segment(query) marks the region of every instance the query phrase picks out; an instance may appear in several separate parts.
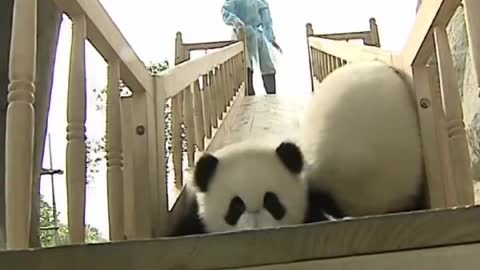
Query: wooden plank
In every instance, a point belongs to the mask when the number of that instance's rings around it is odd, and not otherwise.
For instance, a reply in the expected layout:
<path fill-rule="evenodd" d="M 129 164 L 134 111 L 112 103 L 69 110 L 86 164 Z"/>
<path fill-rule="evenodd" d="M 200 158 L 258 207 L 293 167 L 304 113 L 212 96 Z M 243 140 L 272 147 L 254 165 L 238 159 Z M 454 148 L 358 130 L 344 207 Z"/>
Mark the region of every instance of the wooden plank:
<path fill-rule="evenodd" d="M 191 43 L 183 43 L 183 45 L 188 51 L 199 50 L 208 50 L 217 49 L 228 46 L 237 42 L 240 42 L 237 40 L 229 40 L 225 41 L 215 41 L 211 42 Z"/>
<path fill-rule="evenodd" d="M 355 270 L 359 269 L 380 270 L 380 269 L 399 270 L 409 269 L 410 270 L 420 270 L 431 269 L 440 270 L 463 269 L 477 269 L 479 265 L 478 256 L 480 252 L 480 243 L 475 244 L 459 245 L 429 249 L 423 249 L 408 251 L 350 257 L 311 261 L 272 265 L 256 267 L 240 268 L 235 269 L 262 270 L 285 270 L 287 269 L 308 270 L 320 269 L 325 270 Z"/>
<path fill-rule="evenodd" d="M 472 179 L 473 179 L 467 139 L 463 119 L 463 110 L 460 95 L 458 90 L 456 74 L 448 38 L 445 28 L 435 27 L 433 30 L 434 36 L 437 60 L 439 78 L 443 109 L 446 125 L 446 130 L 448 138 L 446 143 L 449 147 L 450 164 L 454 181 L 451 184 L 450 192 L 455 193 L 456 205 L 468 205 L 474 203 L 474 196 Z"/>
<path fill-rule="evenodd" d="M 313 260 L 416 249 L 439 247 L 448 245 L 480 242 L 480 206 L 453 209 L 434 210 L 369 217 L 271 229 L 256 230 L 195 236 L 112 243 L 67 246 L 44 249 L 0 252 L 0 263 L 6 269 L 27 270 L 49 270 L 66 269 L 77 270 L 92 269 L 141 270 L 172 269 L 212 269 L 255 266 L 273 264 L 291 263 L 300 261 Z"/>
<path fill-rule="evenodd" d="M 413 29 L 406 43 L 406 47 L 404 48 L 403 53 L 407 65 L 411 66 L 416 61 L 424 65 L 430 56 L 430 53 L 421 53 L 421 48 L 431 51 L 434 49 L 430 48 L 425 48 L 429 46 L 424 46 L 426 39 L 430 36 L 433 26 L 446 27 L 458 6 L 461 2 L 461 0 L 423 0 L 421 5 L 417 13 L 416 20 L 414 24 Z M 432 45 L 430 42 L 425 45 Z"/>
<path fill-rule="evenodd" d="M 163 71 L 159 74 L 159 78 L 157 80 L 157 86 L 164 90 L 166 93 L 166 99 L 176 95 L 204 74 L 206 74 L 218 65 L 223 63 L 242 52 L 244 44 L 239 42 L 223 48 L 215 52 L 190 61 L 184 62 L 176 66 Z"/>
<path fill-rule="evenodd" d="M 349 32 L 341 33 L 321 34 L 317 34 L 313 35 L 314 37 L 325 38 L 335 40 L 345 40 L 360 39 L 364 41 L 365 42 L 370 36 L 370 31 L 360 31 L 358 32 Z"/>
<path fill-rule="evenodd" d="M 121 63 L 121 78 L 129 87 L 133 92 L 140 91 L 146 91 L 153 94 L 153 85 L 151 77 L 144 64 L 133 50 L 128 42 L 99 1 L 85 0 L 54 0 L 58 7 L 68 14 L 69 17 L 85 14 L 87 21 L 87 38 L 105 60 L 118 57 Z"/>
<path fill-rule="evenodd" d="M 248 139 L 262 137 L 272 137 L 289 138 L 293 139 L 298 136 L 299 124 L 298 116 L 302 114 L 304 107 L 310 96 L 295 96 L 295 98 L 275 95 L 276 96 L 249 96 L 243 97 L 242 101 L 233 106 L 207 149 L 213 151 L 234 142 L 239 142 Z"/>
<path fill-rule="evenodd" d="M 308 39 L 310 46 L 327 54 L 329 54 L 339 58 L 348 60 L 350 62 L 355 62 L 369 60 L 376 60 L 384 62 L 388 64 L 392 62 L 393 53 L 389 51 L 377 47 L 371 46 L 367 46 L 344 42 L 344 41 L 331 40 L 323 38 L 314 37 L 310 36 Z"/>

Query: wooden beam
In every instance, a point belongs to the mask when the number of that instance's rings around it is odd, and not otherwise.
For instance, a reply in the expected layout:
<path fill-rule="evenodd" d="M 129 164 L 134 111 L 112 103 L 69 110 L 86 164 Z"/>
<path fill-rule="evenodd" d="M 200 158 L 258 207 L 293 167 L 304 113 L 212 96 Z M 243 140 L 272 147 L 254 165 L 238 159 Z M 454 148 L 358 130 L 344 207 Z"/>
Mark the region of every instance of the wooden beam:
<path fill-rule="evenodd" d="M 262 265 L 291 263 L 302 261 L 410 250 L 415 249 L 439 247 L 449 245 L 480 242 L 480 205 L 466 208 L 435 210 L 361 218 L 279 228 L 214 234 L 192 237 L 168 238 L 125 242 L 55 247 L 55 248 L 0 252 L 0 263 L 6 269 L 27 270 L 42 270 L 65 269 L 79 270 L 90 269 L 142 270 L 167 269 L 213 269 L 258 266 Z"/>
<path fill-rule="evenodd" d="M 235 40 L 229 40 L 227 41 L 215 41 L 211 42 L 193 43 L 184 43 L 183 45 L 186 49 L 190 51 L 199 50 L 209 50 L 216 49 L 228 46 L 237 42 L 239 41 Z"/>
<path fill-rule="evenodd" d="M 213 53 L 201 57 L 190 61 L 184 62 L 176 66 L 161 72 L 157 79 L 157 87 L 164 90 L 166 94 L 166 98 L 170 98 L 176 95 L 182 91 L 201 76 L 207 73 L 219 64 L 223 63 L 234 56 L 242 52 L 244 43 L 238 42 Z"/>
<path fill-rule="evenodd" d="M 326 270 L 355 270 L 359 269 L 380 270 L 388 269 L 391 270 L 405 270 L 403 269 L 416 270 L 432 269 L 439 270 L 464 269 L 478 269 L 478 255 L 480 252 L 480 244 L 478 244 L 460 245 L 429 249 L 423 249 L 362 256 L 358 256 L 301 262 L 285 264 L 279 264 L 245 268 L 236 268 L 234 269 L 263 270 L 288 270 L 292 269 L 309 270 L 315 270 L 319 269 Z"/>
<path fill-rule="evenodd" d="M 133 92 L 138 91 L 146 91 L 153 94 L 153 81 L 145 66 L 111 18 L 98 0 L 77 0 L 73 1 L 69 0 L 55 0 L 56 4 L 70 17 L 85 14 L 87 22 L 87 38 L 105 60 L 118 58 L 120 61 L 121 78 L 130 88 Z"/>
<path fill-rule="evenodd" d="M 412 66 L 416 62 L 420 65 L 425 64 L 432 53 L 421 53 L 421 51 L 429 52 L 433 52 L 433 47 L 424 48 L 424 44 L 432 44 L 424 41 L 431 35 L 434 26 L 446 27 L 458 6 L 461 2 L 461 0 L 424 0 L 418 11 L 415 23 L 414 24 L 413 29 L 406 43 L 406 46 L 403 51 L 403 55 L 407 66 Z"/>
<path fill-rule="evenodd" d="M 391 65 L 394 53 L 377 47 L 371 46 L 367 46 L 350 43 L 322 38 L 315 37 L 309 36 L 308 41 L 309 45 L 313 48 L 334 56 L 339 58 L 354 62 L 369 60 L 378 60 L 386 63 Z"/>

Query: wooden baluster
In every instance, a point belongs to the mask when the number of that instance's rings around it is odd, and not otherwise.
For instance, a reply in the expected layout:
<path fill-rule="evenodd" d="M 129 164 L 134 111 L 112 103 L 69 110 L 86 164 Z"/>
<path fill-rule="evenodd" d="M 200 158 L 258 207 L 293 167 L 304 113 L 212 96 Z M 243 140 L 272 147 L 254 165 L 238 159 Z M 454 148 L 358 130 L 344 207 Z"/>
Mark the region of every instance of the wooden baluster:
<path fill-rule="evenodd" d="M 334 56 L 330 55 L 329 54 L 328 61 L 329 73 L 332 73 L 335 69 L 334 64 L 333 66 L 334 62 Z"/>
<path fill-rule="evenodd" d="M 340 67 L 338 62 L 338 58 L 334 56 L 333 56 L 332 60 L 332 64 L 334 68 L 334 70 L 338 69 Z"/>
<path fill-rule="evenodd" d="M 183 91 L 184 95 L 183 105 L 184 123 L 186 131 L 187 150 L 188 164 L 189 167 L 194 167 L 195 143 L 195 130 L 193 110 L 192 89 L 192 84 Z"/>
<path fill-rule="evenodd" d="M 236 89 L 238 89 L 238 73 L 236 73 L 237 59 L 238 54 L 231 58 L 230 64 L 231 78 L 232 78 L 231 87 L 232 87 L 231 92 L 231 99 L 232 101 L 236 93 Z"/>
<path fill-rule="evenodd" d="M 86 88 L 85 63 L 86 18 L 82 16 L 72 18 L 72 32 L 71 53 L 67 113 L 67 139 L 66 162 L 67 195 L 68 201 L 68 221 L 70 237 L 72 243 L 85 243 L 85 202 L 86 160 L 85 129 L 86 107 Z"/>
<path fill-rule="evenodd" d="M 226 75 L 227 79 L 226 80 L 226 86 L 227 84 L 226 91 L 226 96 L 227 106 L 229 107 L 232 100 L 233 95 L 233 88 L 234 90 L 233 81 L 234 81 L 232 69 L 232 60 L 234 59 L 230 59 L 225 63 Z"/>
<path fill-rule="evenodd" d="M 171 100 L 172 114 L 172 152 L 174 171 L 175 178 L 175 182 L 177 186 L 182 186 L 183 184 L 182 147 L 181 128 L 182 119 L 181 112 L 180 96 L 183 94 L 182 93 L 175 95 Z"/>
<path fill-rule="evenodd" d="M 210 87 L 209 74 L 204 74 L 203 77 L 203 89 L 201 92 L 201 105 L 203 109 L 203 117 L 205 136 L 209 139 L 211 139 L 212 135 L 212 119 L 211 114 L 212 114 L 211 110 L 213 109 L 211 105 L 210 92 Z"/>
<path fill-rule="evenodd" d="M 165 119 L 166 113 L 165 115 L 166 98 L 164 89 L 159 88 L 158 78 L 155 78 L 156 100 L 156 123 L 157 150 L 156 148 L 157 156 L 158 179 L 151 179 L 158 182 L 156 190 L 158 198 L 157 202 L 153 201 L 154 204 L 157 203 L 158 212 L 158 216 L 152 218 L 153 226 L 153 237 L 157 237 L 166 235 L 168 230 L 170 229 L 168 225 L 169 219 L 169 205 L 168 198 L 169 196 L 166 169 L 166 160 L 165 156 L 166 152 L 165 145 L 165 131 L 166 127 Z M 157 210 L 153 206 L 152 210 Z"/>
<path fill-rule="evenodd" d="M 222 120 L 223 118 L 223 110 L 224 94 L 223 90 L 221 77 L 221 73 L 219 68 L 215 68 L 215 73 L 213 78 L 215 87 L 213 88 L 215 89 L 214 93 L 216 104 L 216 116 L 218 120 Z"/>
<path fill-rule="evenodd" d="M 331 73 L 332 69 L 331 64 L 331 55 L 327 54 L 326 55 L 326 69 L 327 75 Z"/>
<path fill-rule="evenodd" d="M 138 211 L 136 211 L 136 205 L 135 201 L 138 197 L 135 186 L 137 183 L 135 180 L 134 147 L 133 142 L 136 135 L 135 132 L 134 118 L 133 97 L 121 98 L 121 112 L 122 142 L 123 158 L 124 162 L 122 167 L 123 173 L 123 190 L 124 196 L 123 200 L 124 206 L 124 233 L 127 240 L 136 239 L 138 236 L 137 229 L 137 225 L 140 221 L 137 219 Z"/>
<path fill-rule="evenodd" d="M 444 27 L 435 27 L 434 32 L 435 46 L 436 50 L 441 91 L 444 111 L 446 120 L 448 137 L 448 142 L 451 158 L 451 163 L 453 174 L 453 179 L 457 195 L 457 204 L 464 205 L 473 204 L 474 200 L 473 186 L 472 182 L 473 178 L 470 166 L 470 159 L 466 134 L 464 127 L 462 106 L 457 86 L 456 74 L 446 31 Z"/>
<path fill-rule="evenodd" d="M 337 66 L 340 67 L 344 66 L 343 65 L 342 60 L 341 58 L 336 58 L 337 62 Z"/>
<path fill-rule="evenodd" d="M 226 63 L 224 63 L 220 65 L 220 78 L 221 92 L 223 96 L 222 105 L 222 112 L 225 113 L 227 112 L 227 105 L 229 104 L 228 95 L 228 85 L 227 80 L 228 80 L 226 67 Z"/>
<path fill-rule="evenodd" d="M 203 112 L 202 100 L 199 80 L 196 80 L 193 84 L 193 102 L 194 114 L 196 142 L 197 148 L 198 146 L 199 151 L 204 151 L 204 146 L 205 128 Z M 205 81 L 203 81 L 204 86 L 205 85 Z"/>
<path fill-rule="evenodd" d="M 450 199 L 445 185 L 448 173 L 447 169 L 442 163 L 442 147 L 438 145 L 441 141 L 438 132 L 440 130 L 439 125 L 441 123 L 438 119 L 439 114 L 437 101 L 434 95 L 434 85 L 432 85 L 430 72 L 428 67 L 418 64 L 413 67 L 413 79 L 417 96 L 418 112 L 421 129 L 421 134 L 423 149 L 423 153 L 426 171 L 426 176 L 428 180 L 427 189 L 429 204 L 429 208 L 442 208 L 447 206 Z"/>
<path fill-rule="evenodd" d="M 210 112 L 211 121 L 210 121 L 213 127 L 216 128 L 218 127 L 218 105 L 216 93 L 217 86 L 215 82 L 216 82 L 215 76 L 213 72 L 214 71 L 210 71 L 208 75 L 208 86 L 209 84 L 208 93 L 208 105 L 210 109 L 211 113 Z"/>
<path fill-rule="evenodd" d="M 327 54 L 322 52 L 321 55 L 321 71 L 322 81 L 328 75 L 327 58 Z"/>
<path fill-rule="evenodd" d="M 237 88 L 235 70 L 235 57 L 229 60 L 230 83 L 230 97 L 229 95 L 230 104 L 233 100 L 233 96 L 234 98 L 235 94 Z"/>
<path fill-rule="evenodd" d="M 316 49 L 311 49 L 313 50 L 315 54 L 314 58 L 315 64 L 316 73 L 318 77 L 316 78 L 320 81 L 324 78 L 322 77 L 321 64 L 321 52 Z"/>
<path fill-rule="evenodd" d="M 237 55 L 235 58 L 234 68 L 235 80 L 235 95 L 237 94 L 240 87 L 241 87 L 242 82 L 242 78 L 241 61 L 241 54 L 237 54 Z"/>
<path fill-rule="evenodd" d="M 33 106 L 35 87 L 37 36 L 37 1 L 14 1 L 9 73 L 8 100 L 6 123 L 6 141 L 0 143 L 5 143 L 5 169 L 6 223 L 6 231 L 7 249 L 25 249 L 29 247 L 30 225 L 31 221 L 30 216 L 32 195 L 33 146 L 34 134 L 34 110 Z"/>
<path fill-rule="evenodd" d="M 107 140 L 106 144 L 107 158 L 107 186 L 108 198 L 109 220 L 109 226 L 110 240 L 118 241 L 124 239 L 125 232 L 124 223 L 124 213 L 123 209 L 124 205 L 123 172 L 123 159 L 121 114 L 120 101 L 120 64 L 118 59 L 110 61 L 108 68 L 107 111 L 107 130 L 106 134 Z"/>

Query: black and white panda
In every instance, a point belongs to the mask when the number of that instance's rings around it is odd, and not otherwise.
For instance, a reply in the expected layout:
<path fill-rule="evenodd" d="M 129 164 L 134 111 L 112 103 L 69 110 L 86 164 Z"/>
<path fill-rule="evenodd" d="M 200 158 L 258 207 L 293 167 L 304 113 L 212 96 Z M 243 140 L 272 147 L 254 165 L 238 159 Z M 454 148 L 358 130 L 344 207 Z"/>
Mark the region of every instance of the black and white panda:
<path fill-rule="evenodd" d="M 301 175 L 304 164 L 303 156 L 299 148 L 295 143 L 288 141 L 273 143 L 246 141 L 225 146 L 213 153 L 205 153 L 196 163 L 190 188 L 186 193 L 192 197 L 188 204 L 188 210 L 174 229 L 170 236 L 175 236 L 276 227 L 287 225 L 301 224 L 306 221 L 318 221 L 327 220 L 327 216 L 317 211 L 309 211 L 308 207 L 309 203 L 308 191 Z"/>
<path fill-rule="evenodd" d="M 316 91 L 306 111 L 301 128 L 301 140 L 300 145 L 306 161 L 305 178 L 312 193 L 319 192 L 316 208 L 323 208 L 336 217 L 374 215 L 422 209 L 424 200 L 423 196 L 424 178 L 420 131 L 413 91 L 410 84 L 400 72 L 392 67 L 377 61 L 369 61 L 348 64 L 339 68 L 327 76 Z M 329 201 L 327 206 L 323 201 Z"/>

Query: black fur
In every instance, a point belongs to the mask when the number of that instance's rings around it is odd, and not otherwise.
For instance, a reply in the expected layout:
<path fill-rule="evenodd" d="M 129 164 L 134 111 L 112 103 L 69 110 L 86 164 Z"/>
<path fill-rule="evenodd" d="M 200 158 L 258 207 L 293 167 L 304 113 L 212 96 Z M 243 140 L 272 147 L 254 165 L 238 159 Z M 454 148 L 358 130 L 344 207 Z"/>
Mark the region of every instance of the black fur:
<path fill-rule="evenodd" d="M 309 223 L 325 221 L 329 220 L 324 213 L 326 213 L 331 216 L 335 218 L 341 218 L 345 216 L 335 201 L 332 195 L 327 192 L 322 191 L 314 189 L 310 187 L 308 191 L 308 200 L 307 211 L 304 223 Z"/>
<path fill-rule="evenodd" d="M 319 222 L 329 220 L 323 213 L 324 212 L 336 219 L 347 217 L 344 210 L 341 209 L 337 203 L 334 195 L 324 191 L 314 188 L 310 186 L 308 190 L 308 201 L 306 217 L 304 222 L 307 223 Z M 427 208 L 426 201 L 426 190 L 425 183 L 422 183 L 419 189 L 418 195 L 411 198 L 411 204 L 401 207 L 394 211 L 389 212 L 383 214 L 391 214 L 395 213 L 416 211 L 423 210 Z"/>
<path fill-rule="evenodd" d="M 302 171 L 304 164 L 303 155 L 299 147 L 295 144 L 291 142 L 282 142 L 276 149 L 277 154 L 280 159 L 284 164 L 292 173 L 298 174 Z"/>
<path fill-rule="evenodd" d="M 195 167 L 194 174 L 194 180 L 196 185 L 201 192 L 208 192 L 208 186 L 214 174 L 218 164 L 219 160 L 215 157 L 209 153 L 205 153 L 197 162 Z"/>
<path fill-rule="evenodd" d="M 196 200 L 192 199 L 190 203 L 187 207 L 189 208 L 187 212 L 176 225 L 173 232 L 168 236 L 175 237 L 194 234 L 201 234 L 206 233 L 205 227 L 203 223 L 198 215 L 198 205 Z"/>

